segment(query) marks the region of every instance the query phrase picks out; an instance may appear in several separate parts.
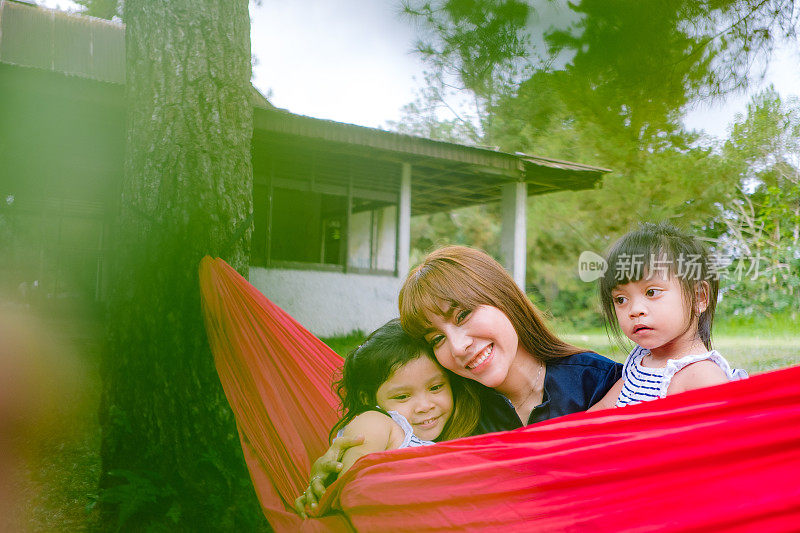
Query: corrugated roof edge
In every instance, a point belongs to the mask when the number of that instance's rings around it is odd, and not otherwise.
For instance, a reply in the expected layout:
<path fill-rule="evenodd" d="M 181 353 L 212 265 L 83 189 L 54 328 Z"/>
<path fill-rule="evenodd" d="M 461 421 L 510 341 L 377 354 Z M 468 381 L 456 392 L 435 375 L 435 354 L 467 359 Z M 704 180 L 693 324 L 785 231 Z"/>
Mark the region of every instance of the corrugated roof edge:
<path fill-rule="evenodd" d="M 103 19 L 75 12 L 66 12 L 17 0 L 0 0 L 0 20 L 4 9 L 7 4 L 11 9 L 33 9 L 45 24 L 50 22 L 52 16 L 74 23 L 88 24 L 90 26 L 104 26 L 120 32 L 125 32 L 126 26 L 123 22 Z M 258 89 L 251 84 L 250 89 L 249 100 L 254 107 L 265 109 L 273 109 L 274 107 Z M 105 79 L 94 76 L 90 76 L 84 73 L 68 72 L 55 69 L 49 69 L 71 77 L 78 77 L 90 79 L 97 82 L 119 85 L 124 85 L 124 81 Z M 6 60 L 2 60 L 2 62 L 25 68 L 41 69 L 40 67 Z"/>
<path fill-rule="evenodd" d="M 124 24 L 77 13 L 70 13 L 35 5 L 7 0 L 0 0 L 0 60 L 4 63 L 37 68 L 74 76 L 78 76 L 103 82 L 124 83 Z M 13 23 L 23 23 L 22 30 Z M 63 53 L 64 47 L 68 49 L 68 53 Z M 97 47 L 100 42 L 103 46 Z"/>
<path fill-rule="evenodd" d="M 518 156 L 524 161 L 528 163 L 553 168 L 561 168 L 567 170 L 606 173 L 614 172 L 613 170 L 605 168 L 562 160 L 540 156 L 516 152 L 517 157 Z"/>
<path fill-rule="evenodd" d="M 334 127 L 352 128 L 356 131 L 375 133 L 413 140 L 417 140 L 432 143 L 451 146 L 453 145 L 484 153 L 499 154 L 506 155 L 516 159 L 517 154 L 511 154 L 497 149 L 486 147 L 477 146 L 438 140 L 420 136 L 360 125 L 351 123 L 335 121 L 331 119 L 325 119 L 294 113 L 284 108 L 280 108 L 273 106 L 270 110 L 274 112 L 289 115 L 294 118 L 310 121 L 325 123 Z"/>
<path fill-rule="evenodd" d="M 498 157 L 524 163 L 579 172 L 608 173 L 612 171 L 610 169 L 522 153 L 511 153 L 502 151 L 497 147 L 488 147 L 468 145 L 437 140 L 424 137 L 364 126 L 308 116 L 294 113 L 282 108 L 273 107 L 270 112 L 281 115 L 289 120 L 302 121 L 308 124 L 316 124 L 323 127 L 329 127 L 363 134 L 383 136 L 387 138 L 402 140 L 409 142 L 420 142 L 432 146 L 438 146 L 450 148 L 455 147 L 488 157 Z"/>
<path fill-rule="evenodd" d="M 104 25 L 120 28 L 124 30 L 126 23 L 104 19 L 88 15 L 85 15 L 79 12 L 68 12 L 53 8 L 18 0 L 0 0 L 0 5 L 8 3 L 24 6 L 42 11 L 53 12 L 57 16 L 81 18 L 93 24 Z"/>
<path fill-rule="evenodd" d="M 417 155 L 440 158 L 444 155 L 438 152 L 458 150 L 484 159 L 484 165 L 488 159 L 493 160 L 500 165 L 489 165 L 500 168 L 522 170 L 520 159 L 518 155 L 473 146 L 436 140 L 408 134 L 312 117 L 294 113 L 282 108 L 273 108 L 265 115 L 266 119 L 291 121 L 300 126 L 315 129 L 314 135 L 296 128 L 276 131 L 319 138 L 323 140 L 356 144 L 396 151 L 409 152 L 408 145 L 413 144 L 427 149 L 416 151 Z M 358 136 L 369 136 L 371 142 L 358 142 Z M 330 135 L 331 130 L 336 130 L 336 135 Z M 402 144 L 405 148 L 399 148 L 397 144 Z M 468 161 L 479 165 L 478 161 Z M 329 134 L 325 136 L 325 129 Z"/>

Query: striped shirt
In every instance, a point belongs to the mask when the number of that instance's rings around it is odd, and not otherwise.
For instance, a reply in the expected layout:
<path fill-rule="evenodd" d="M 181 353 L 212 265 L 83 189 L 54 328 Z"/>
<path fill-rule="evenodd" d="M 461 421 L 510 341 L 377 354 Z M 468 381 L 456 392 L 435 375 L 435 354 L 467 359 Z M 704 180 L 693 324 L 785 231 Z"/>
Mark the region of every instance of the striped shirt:
<path fill-rule="evenodd" d="M 665 397 L 672 378 L 677 372 L 692 363 L 703 360 L 711 360 L 720 366 L 730 380 L 736 380 L 748 377 L 746 371 L 739 369 L 733 369 L 727 361 L 715 350 L 710 351 L 703 354 L 690 355 L 677 359 L 669 359 L 663 368 L 649 368 L 641 365 L 642 360 L 650 351 L 637 345 L 628 356 L 624 364 L 623 371 L 624 384 L 616 402 L 617 407 L 639 403 Z"/>

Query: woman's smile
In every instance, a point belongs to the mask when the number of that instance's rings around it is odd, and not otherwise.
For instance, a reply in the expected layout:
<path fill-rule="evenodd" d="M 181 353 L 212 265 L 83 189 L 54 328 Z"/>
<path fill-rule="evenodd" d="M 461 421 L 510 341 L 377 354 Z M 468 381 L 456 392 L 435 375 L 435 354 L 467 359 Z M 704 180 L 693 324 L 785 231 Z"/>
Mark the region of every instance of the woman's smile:
<path fill-rule="evenodd" d="M 479 368 L 485 368 L 490 363 L 494 344 L 490 344 L 485 348 L 467 363 L 466 368 L 472 371 L 480 371 Z"/>

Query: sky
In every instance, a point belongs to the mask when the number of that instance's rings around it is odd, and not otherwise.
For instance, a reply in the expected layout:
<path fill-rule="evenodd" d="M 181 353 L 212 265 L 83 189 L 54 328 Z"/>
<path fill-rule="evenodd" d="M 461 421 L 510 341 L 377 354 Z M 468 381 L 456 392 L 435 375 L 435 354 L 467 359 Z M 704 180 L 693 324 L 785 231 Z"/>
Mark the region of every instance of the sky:
<path fill-rule="evenodd" d="M 414 99 L 416 90 L 420 87 L 424 65 L 412 51 L 415 33 L 411 23 L 399 17 L 397 0 L 294 0 L 290 1 L 264 0 L 260 6 L 251 5 L 252 28 L 251 33 L 252 50 L 256 60 L 253 83 L 265 96 L 271 90 L 270 101 L 275 105 L 299 114 L 374 127 L 400 118 L 400 108 Z"/>
<path fill-rule="evenodd" d="M 256 60 L 252 82 L 275 106 L 303 115 L 372 127 L 384 127 L 387 121 L 401 118 L 401 107 L 414 100 L 416 93 L 421 87 L 425 65 L 413 51 L 416 30 L 411 21 L 399 14 L 399 0 L 262 0 L 259 5 L 250 3 L 252 52 Z M 797 53 L 784 48 L 776 53 L 763 83 L 753 83 L 747 93 L 729 96 L 722 102 L 700 105 L 686 113 L 685 124 L 689 129 L 701 129 L 717 137 L 726 137 L 728 128 L 736 113 L 745 113 L 749 97 L 772 82 L 782 97 L 800 94 L 800 72 Z M 63 9 L 76 8 L 69 0 L 42 0 L 42 4 Z"/>
<path fill-rule="evenodd" d="M 414 99 L 416 91 L 420 88 L 425 64 L 412 52 L 416 33 L 412 22 L 399 16 L 399 0 L 296 0 L 290 1 L 264 0 L 259 7 L 251 3 L 252 47 L 258 63 L 254 69 L 254 85 L 265 94 L 271 90 L 271 103 L 295 113 L 378 128 L 388 120 L 399 120 L 401 107 Z M 728 128 L 736 113 L 745 113 L 750 96 L 773 83 L 782 97 L 800 94 L 800 69 L 796 68 L 799 57 L 783 47 L 775 55 L 763 83 L 754 83 L 746 93 L 728 96 L 724 102 L 700 105 L 686 113 L 685 124 L 689 129 L 701 129 L 717 137 L 726 137 Z"/>

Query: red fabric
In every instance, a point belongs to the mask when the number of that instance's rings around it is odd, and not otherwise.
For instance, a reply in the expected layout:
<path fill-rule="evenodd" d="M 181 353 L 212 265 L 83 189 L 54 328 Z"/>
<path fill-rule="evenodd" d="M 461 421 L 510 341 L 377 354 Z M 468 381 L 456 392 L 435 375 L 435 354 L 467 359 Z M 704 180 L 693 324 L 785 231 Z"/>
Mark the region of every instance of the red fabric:
<path fill-rule="evenodd" d="M 332 390 L 332 378 L 342 364 L 342 358 L 266 298 L 223 260 L 204 257 L 200 267 L 200 284 L 207 334 L 223 389 L 235 415 L 245 458 L 262 507 L 272 527 L 278 531 L 297 531 L 302 526 L 308 530 L 348 530 L 346 520 L 336 516 L 323 520 L 302 520 L 291 511 L 294 499 L 307 485 L 311 463 L 328 448 L 328 432 L 338 419 L 338 400 Z"/>
<path fill-rule="evenodd" d="M 301 522 L 287 511 L 292 498 L 305 487 L 309 462 L 325 447 L 327 430 L 335 419 L 329 375 L 342 361 L 220 260 L 203 262 L 201 277 L 210 340 L 223 385 L 235 413 L 254 484 L 270 523 L 278 530 L 355 528 L 360 531 L 440 531 L 472 529 L 491 531 L 665 531 L 798 531 L 800 520 L 800 367 L 754 376 L 750 379 L 690 392 L 639 405 L 593 413 L 578 413 L 511 432 L 491 434 L 424 447 L 394 450 L 365 457 L 332 486 L 321 503 L 321 512 L 338 514 Z"/>

